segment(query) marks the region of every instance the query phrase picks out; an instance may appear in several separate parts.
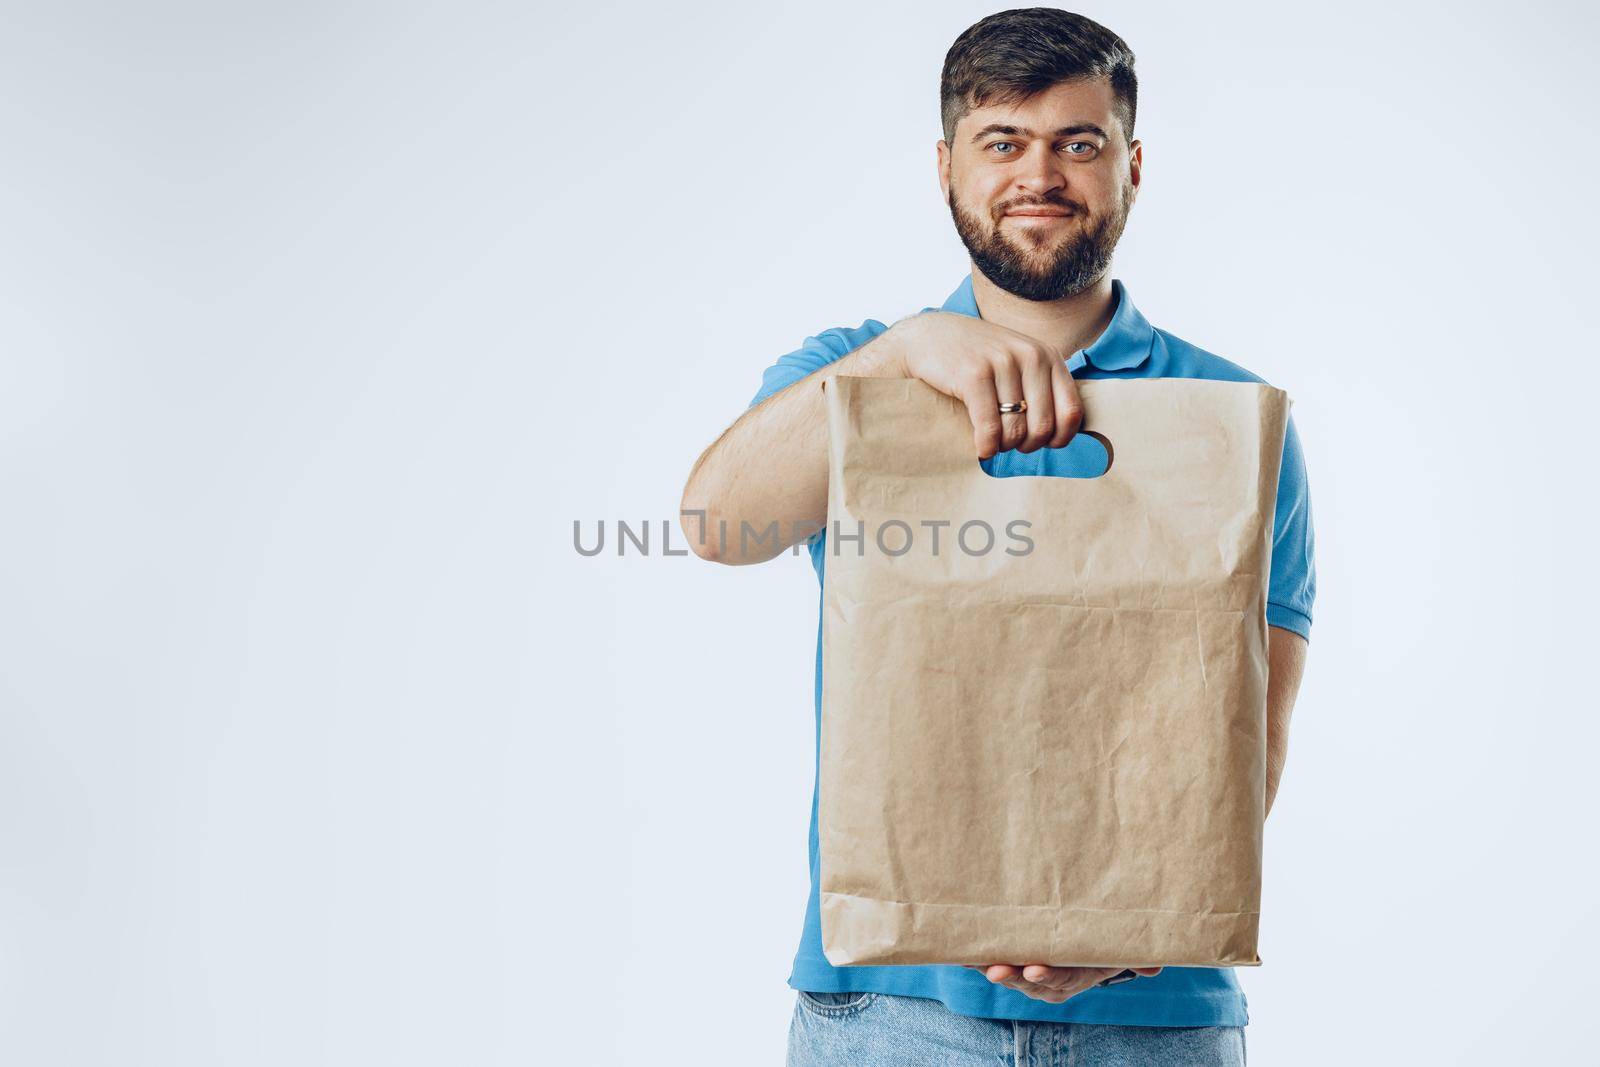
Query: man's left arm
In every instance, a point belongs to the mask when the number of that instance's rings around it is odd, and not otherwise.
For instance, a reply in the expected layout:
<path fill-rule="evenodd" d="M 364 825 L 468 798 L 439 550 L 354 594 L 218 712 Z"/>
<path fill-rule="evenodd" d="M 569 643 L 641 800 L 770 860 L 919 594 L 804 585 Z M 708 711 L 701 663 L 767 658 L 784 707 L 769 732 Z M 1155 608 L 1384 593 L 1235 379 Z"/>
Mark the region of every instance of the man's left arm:
<path fill-rule="evenodd" d="M 1300 685 L 1308 651 L 1308 641 L 1291 630 L 1276 626 L 1268 626 L 1268 654 L 1269 668 L 1267 692 L 1266 783 L 1266 813 L 1270 813 L 1286 761 L 1290 720 Z"/>

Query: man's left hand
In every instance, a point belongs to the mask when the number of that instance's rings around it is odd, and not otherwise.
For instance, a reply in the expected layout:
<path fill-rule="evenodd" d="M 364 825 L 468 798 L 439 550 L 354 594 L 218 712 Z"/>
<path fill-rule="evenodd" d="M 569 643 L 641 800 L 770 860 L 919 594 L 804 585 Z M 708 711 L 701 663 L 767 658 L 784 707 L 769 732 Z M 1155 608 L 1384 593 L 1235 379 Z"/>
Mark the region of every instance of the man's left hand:
<path fill-rule="evenodd" d="M 1051 1003 L 1061 1003 L 1073 996 L 1095 986 L 1104 979 L 1122 973 L 1123 967 L 1053 967 L 1037 964 L 1022 965 L 992 964 L 985 967 L 966 965 L 984 974 L 990 981 L 1019 991 L 1030 997 Z M 1162 967 L 1130 968 L 1142 976 L 1153 976 L 1160 973 Z"/>

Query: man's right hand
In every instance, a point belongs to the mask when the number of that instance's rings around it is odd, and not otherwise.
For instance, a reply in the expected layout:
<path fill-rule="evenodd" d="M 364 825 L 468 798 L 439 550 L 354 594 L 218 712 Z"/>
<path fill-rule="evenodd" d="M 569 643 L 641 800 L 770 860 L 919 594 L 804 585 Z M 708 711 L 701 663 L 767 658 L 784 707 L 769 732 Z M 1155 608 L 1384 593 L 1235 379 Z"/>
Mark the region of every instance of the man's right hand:
<path fill-rule="evenodd" d="M 1082 423 L 1082 408 L 1076 385 L 1065 367 L 1068 352 L 977 317 L 930 310 L 899 321 L 859 348 L 813 373 L 824 379 L 835 374 L 916 378 L 965 404 L 972 424 L 975 450 L 981 460 L 1011 448 L 1026 452 L 1067 445 Z M 697 556 L 733 565 L 763 562 L 796 544 L 804 535 L 795 531 L 820 529 L 827 519 L 828 431 L 822 393 L 814 380 L 785 389 L 746 412 L 704 451 L 692 469 L 683 494 L 684 529 Z M 747 546 L 742 534 L 746 524 L 761 532 L 779 523 L 780 535 Z M 1000 414 L 1000 402 L 1027 401 L 1025 413 Z"/>
<path fill-rule="evenodd" d="M 975 448 L 981 460 L 1011 448 L 1026 453 L 1045 447 L 1064 448 L 1082 425 L 1082 408 L 1077 388 L 1065 364 L 1071 353 L 983 319 L 952 312 L 928 311 L 899 320 L 876 339 L 894 373 L 918 379 L 965 404 L 973 427 Z M 1001 414 L 999 404 L 1026 400 L 1026 412 Z"/>

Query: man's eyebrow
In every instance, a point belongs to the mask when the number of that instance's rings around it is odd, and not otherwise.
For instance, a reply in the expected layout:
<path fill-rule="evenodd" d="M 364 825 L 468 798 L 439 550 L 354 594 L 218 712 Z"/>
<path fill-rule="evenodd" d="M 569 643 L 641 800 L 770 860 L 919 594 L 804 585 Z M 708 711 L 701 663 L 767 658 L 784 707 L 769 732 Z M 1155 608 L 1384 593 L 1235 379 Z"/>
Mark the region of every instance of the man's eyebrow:
<path fill-rule="evenodd" d="M 976 142 L 991 134 L 1019 135 L 1030 137 L 1034 136 L 1034 132 L 1028 128 L 996 123 L 991 123 L 978 131 L 970 141 Z M 1080 123 L 1059 128 L 1051 135 L 1056 138 L 1087 133 L 1096 135 L 1105 140 L 1110 139 L 1104 130 L 1097 125 L 1090 123 Z"/>

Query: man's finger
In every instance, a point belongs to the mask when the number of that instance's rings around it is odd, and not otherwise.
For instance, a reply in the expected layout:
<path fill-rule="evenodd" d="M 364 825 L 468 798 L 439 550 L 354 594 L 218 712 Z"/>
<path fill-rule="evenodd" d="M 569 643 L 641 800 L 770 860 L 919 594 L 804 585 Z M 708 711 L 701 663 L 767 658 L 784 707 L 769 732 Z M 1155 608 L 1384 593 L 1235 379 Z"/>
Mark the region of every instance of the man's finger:
<path fill-rule="evenodd" d="M 977 375 L 969 381 L 963 389 L 961 398 L 967 406 L 970 420 L 974 428 L 974 444 L 980 459 L 987 459 L 1003 449 L 1001 416 L 998 410 L 998 399 L 994 378 L 984 375 Z"/>
<path fill-rule="evenodd" d="M 1021 372 L 1007 352 L 993 360 L 994 383 L 999 402 L 1012 403 L 1029 399 L 1026 393 Z M 1031 412 L 1001 414 L 1002 434 L 1001 451 L 1015 449 L 1024 442 L 1027 436 Z"/>
<path fill-rule="evenodd" d="M 1072 979 L 1074 968 L 1059 968 L 1046 965 L 1029 965 L 1023 969 L 1023 977 L 1035 983 L 1054 990 L 1060 990 Z"/>
<path fill-rule="evenodd" d="M 1082 405 L 1077 392 L 1076 383 L 1064 362 L 1058 361 L 1053 367 L 1051 376 L 1054 404 L 1054 414 L 1055 428 L 1049 444 L 1052 448 L 1064 448 L 1082 425 Z"/>
<path fill-rule="evenodd" d="M 1026 438 L 1019 447 L 1020 452 L 1030 453 L 1048 445 L 1055 433 L 1054 396 L 1053 374 L 1050 362 L 1035 357 L 1023 362 L 1021 369 L 1022 384 L 1028 407 L 1025 416 L 1027 431 Z"/>

